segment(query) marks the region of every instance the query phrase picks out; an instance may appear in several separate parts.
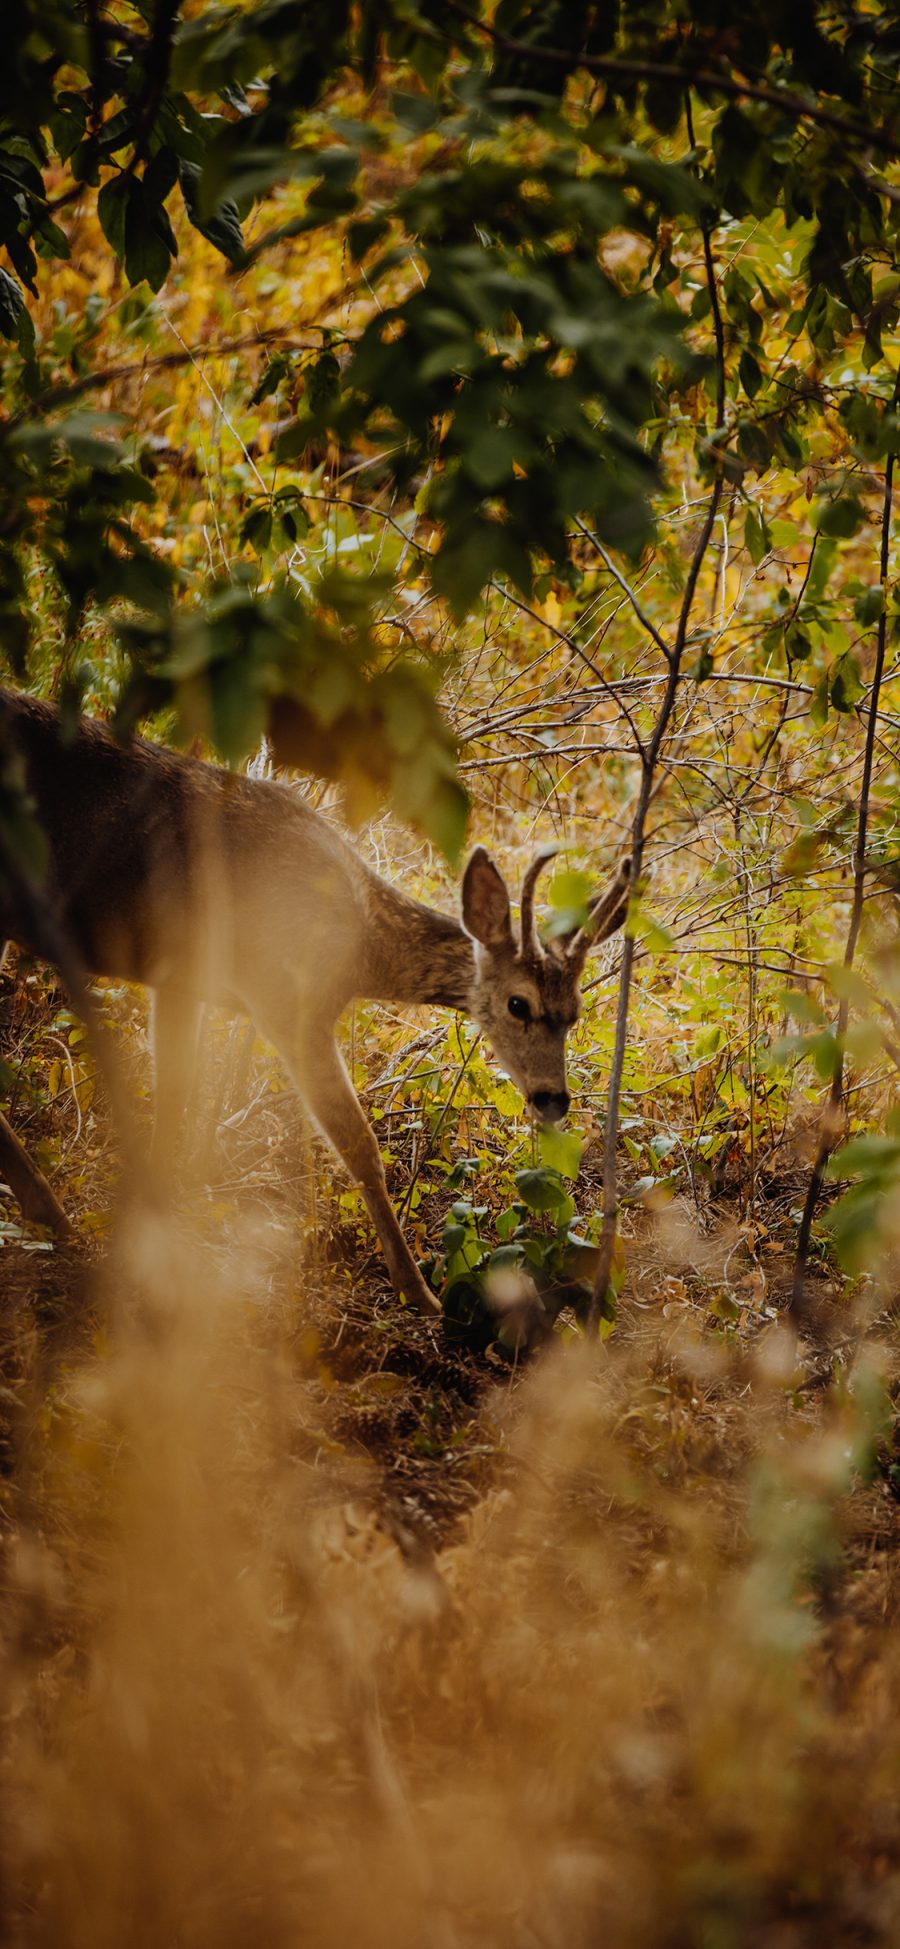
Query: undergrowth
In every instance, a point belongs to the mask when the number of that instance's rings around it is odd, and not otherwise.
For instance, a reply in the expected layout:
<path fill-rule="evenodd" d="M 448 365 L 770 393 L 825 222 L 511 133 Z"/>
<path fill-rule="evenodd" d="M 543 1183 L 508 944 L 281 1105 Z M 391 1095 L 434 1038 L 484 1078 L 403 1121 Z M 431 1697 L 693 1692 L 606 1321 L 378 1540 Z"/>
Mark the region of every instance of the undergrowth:
<path fill-rule="evenodd" d="M 478 1419 L 492 1450 L 494 1482 L 435 1553 L 383 1519 L 322 1423 L 323 1359 L 299 1369 L 285 1308 L 273 1303 L 267 1257 L 278 1241 L 250 1234 L 219 1268 L 184 1227 L 132 1217 L 103 1272 L 107 1328 L 92 1351 L 59 1366 L 21 1445 L 7 1573 L 5 1685 L 7 1942 L 28 1946 L 328 1944 L 637 1945 L 894 1944 L 900 1905 L 898 1582 L 878 1457 L 891 1412 L 892 1358 L 875 1338 L 838 1377 L 810 1389 L 791 1338 L 776 1326 L 741 1344 L 682 1306 L 601 1347 L 557 1346 L 522 1379 L 485 1387 Z"/>

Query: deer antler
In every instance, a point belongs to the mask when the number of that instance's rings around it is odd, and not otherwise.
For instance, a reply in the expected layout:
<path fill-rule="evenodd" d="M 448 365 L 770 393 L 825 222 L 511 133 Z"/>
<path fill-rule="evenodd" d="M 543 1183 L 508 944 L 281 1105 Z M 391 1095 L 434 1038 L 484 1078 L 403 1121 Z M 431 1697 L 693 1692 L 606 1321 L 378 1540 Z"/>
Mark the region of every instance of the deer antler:
<path fill-rule="evenodd" d="M 631 890 L 632 858 L 626 854 L 620 862 L 615 878 L 607 890 L 592 903 L 586 923 L 571 936 L 566 945 L 566 959 L 579 965 L 583 962 L 590 947 L 612 934 L 621 923 Z"/>
<path fill-rule="evenodd" d="M 521 943 L 523 953 L 541 956 L 543 952 L 538 936 L 534 918 L 534 896 L 537 879 L 543 868 L 559 852 L 556 843 L 548 843 L 536 851 L 525 874 L 521 898 Z"/>

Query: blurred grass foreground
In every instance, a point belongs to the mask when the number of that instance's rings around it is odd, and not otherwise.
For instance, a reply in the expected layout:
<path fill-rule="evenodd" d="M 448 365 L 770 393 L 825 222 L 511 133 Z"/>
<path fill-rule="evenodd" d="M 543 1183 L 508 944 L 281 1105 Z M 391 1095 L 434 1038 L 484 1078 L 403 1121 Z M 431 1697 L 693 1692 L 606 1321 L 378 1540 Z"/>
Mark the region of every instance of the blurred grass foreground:
<path fill-rule="evenodd" d="M 244 1945 L 554 1949 L 896 1944 L 900 1927 L 900 1679 L 896 1558 L 884 1546 L 895 1506 L 873 1472 L 890 1378 L 885 1351 L 869 1346 L 848 1377 L 794 1387 L 794 1343 L 779 1325 L 739 1351 L 656 1312 L 650 1336 L 593 1347 L 560 1344 L 520 1382 L 503 1376 L 481 1410 L 498 1459 L 492 1486 L 433 1555 L 385 1520 L 319 1425 L 321 1385 L 285 1357 L 285 1321 L 266 1293 L 267 1240 L 249 1236 L 219 1274 L 174 1224 L 132 1220 L 106 1265 L 113 1324 L 87 1356 L 62 1362 L 33 1410 L 6 1505 L 12 1516 L 5 1610 L 5 1943 L 66 1949 L 244 1949 Z"/>

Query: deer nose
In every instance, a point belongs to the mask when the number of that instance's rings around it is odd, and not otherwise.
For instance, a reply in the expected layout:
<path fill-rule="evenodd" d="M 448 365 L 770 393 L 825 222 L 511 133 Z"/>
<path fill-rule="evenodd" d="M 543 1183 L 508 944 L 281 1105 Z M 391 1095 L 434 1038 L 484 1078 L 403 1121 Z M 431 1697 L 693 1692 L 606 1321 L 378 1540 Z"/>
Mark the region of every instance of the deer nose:
<path fill-rule="evenodd" d="M 555 1123 L 563 1119 L 568 1111 L 570 1100 L 569 1093 L 565 1090 L 560 1091 L 538 1090 L 532 1094 L 530 1101 L 542 1121 L 548 1123 Z"/>

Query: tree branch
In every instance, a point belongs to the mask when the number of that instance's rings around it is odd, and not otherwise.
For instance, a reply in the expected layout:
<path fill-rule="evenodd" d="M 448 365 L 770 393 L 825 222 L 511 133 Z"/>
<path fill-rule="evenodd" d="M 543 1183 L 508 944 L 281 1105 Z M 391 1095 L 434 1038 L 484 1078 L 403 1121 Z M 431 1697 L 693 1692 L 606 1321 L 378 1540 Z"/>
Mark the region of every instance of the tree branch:
<path fill-rule="evenodd" d="M 263 348 L 270 344 L 278 344 L 287 351 L 316 351 L 318 347 L 293 338 L 293 327 L 270 327 L 248 335 L 205 345 L 198 349 L 187 347 L 181 351 L 97 369 L 46 389 L 15 414 L 0 422 L 0 437 L 4 437 L 23 421 L 53 409 L 88 392 L 157 371 L 172 370 L 211 359 L 230 356 L 241 351 Z M 314 331 L 325 331 L 331 328 L 312 325 L 305 328 Z"/>
<path fill-rule="evenodd" d="M 550 622 L 508 589 L 492 581 L 490 586 L 522 612 L 526 614 L 561 642 L 586 665 L 596 679 L 602 691 L 607 695 L 627 721 L 634 741 L 636 750 L 643 760 L 644 746 L 636 724 L 616 685 L 607 680 L 594 662 L 576 639 Z"/>
<path fill-rule="evenodd" d="M 808 120 L 876 148 L 892 158 L 900 154 L 900 142 L 892 134 L 784 90 L 740 79 L 732 72 L 725 73 L 684 62 L 657 61 L 626 56 L 595 55 L 520 41 L 477 17 L 457 0 L 445 0 L 446 8 L 505 52 L 531 61 L 548 62 L 575 71 L 579 69 L 609 79 L 668 82 L 680 89 L 714 90 L 729 99 L 754 101 L 777 108 L 783 113 Z"/>
<path fill-rule="evenodd" d="M 641 625 L 659 649 L 667 662 L 671 659 L 671 652 L 660 632 L 646 615 L 628 581 L 621 573 L 598 538 L 576 516 L 575 525 L 596 549 L 608 570 L 624 593 Z"/>
<path fill-rule="evenodd" d="M 651 737 L 642 754 L 641 786 L 632 829 L 632 884 L 639 885 L 644 853 L 646 818 L 654 793 L 654 776 L 659 754 L 674 710 L 694 596 L 720 506 L 724 476 L 721 452 L 716 448 L 716 478 L 692 558 L 681 606 L 675 639 L 669 654 L 665 689 Z M 614 1046 L 609 1082 L 604 1145 L 603 1215 L 597 1272 L 588 1318 L 588 1331 L 596 1331 L 608 1302 L 618 1229 L 617 1143 L 621 1089 L 626 1049 L 635 941 L 633 932 L 626 933 L 619 986 Z M 703 224 L 703 242 L 715 341 L 717 428 L 723 427 L 725 406 L 725 360 L 723 327 L 717 289 L 709 226 Z M 688 131 L 691 147 L 695 147 L 689 97 L 687 101 Z"/>
<path fill-rule="evenodd" d="M 843 962 L 845 969 L 852 968 L 861 923 L 867 870 L 866 846 L 879 701 L 887 643 L 887 596 L 895 453 L 891 449 L 886 460 L 880 553 L 880 579 L 884 601 L 878 624 L 875 666 L 870 696 L 854 858 L 853 899 Z M 808 1310 L 807 1271 L 812 1225 L 824 1181 L 825 1169 L 840 1129 L 844 1087 L 844 1060 L 850 1001 L 846 995 L 840 999 L 835 1035 L 835 1065 L 799 1229 L 789 1311 L 800 1320 Z M 893 398 L 894 407 L 900 402 L 900 375 L 898 371 Z"/>

